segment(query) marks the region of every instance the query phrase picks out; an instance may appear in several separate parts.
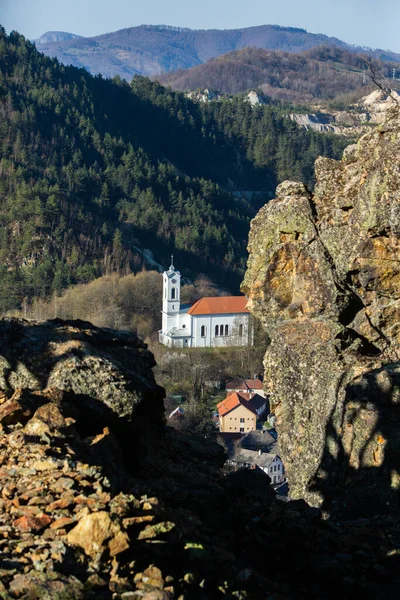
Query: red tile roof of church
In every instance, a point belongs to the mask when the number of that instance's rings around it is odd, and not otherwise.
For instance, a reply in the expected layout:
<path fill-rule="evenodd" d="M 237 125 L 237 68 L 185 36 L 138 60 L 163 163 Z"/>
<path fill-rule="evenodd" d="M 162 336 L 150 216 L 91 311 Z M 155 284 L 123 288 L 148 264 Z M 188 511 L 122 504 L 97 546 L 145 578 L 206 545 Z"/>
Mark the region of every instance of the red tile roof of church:
<path fill-rule="evenodd" d="M 188 313 L 192 315 L 226 314 L 243 313 L 249 313 L 249 310 L 246 308 L 247 300 L 246 296 L 220 296 L 218 297 L 204 297 L 199 300 L 189 309 Z"/>

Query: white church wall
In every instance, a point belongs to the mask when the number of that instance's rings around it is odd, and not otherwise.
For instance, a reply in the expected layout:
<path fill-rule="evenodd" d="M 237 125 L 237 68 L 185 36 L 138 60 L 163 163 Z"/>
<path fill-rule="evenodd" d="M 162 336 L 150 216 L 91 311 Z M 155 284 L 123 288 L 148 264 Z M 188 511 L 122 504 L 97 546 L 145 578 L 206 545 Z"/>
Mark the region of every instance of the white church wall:
<path fill-rule="evenodd" d="M 240 346 L 248 344 L 248 314 L 222 314 L 220 315 L 193 315 L 193 324 L 192 328 L 193 334 L 193 347 L 220 347 L 232 345 L 236 345 Z M 238 327 L 243 324 L 243 335 L 238 336 Z M 228 328 L 228 335 L 226 335 L 226 325 Z M 204 329 L 204 336 L 202 336 L 202 326 Z M 216 335 L 216 327 L 218 327 L 218 335 Z M 222 336 L 221 333 L 221 326 L 222 328 Z"/>
<path fill-rule="evenodd" d="M 251 325 L 251 319 L 250 314 L 245 314 L 235 315 L 234 322 L 232 328 L 232 334 L 231 341 L 232 345 L 238 346 L 242 346 L 253 345 L 253 333 Z"/>

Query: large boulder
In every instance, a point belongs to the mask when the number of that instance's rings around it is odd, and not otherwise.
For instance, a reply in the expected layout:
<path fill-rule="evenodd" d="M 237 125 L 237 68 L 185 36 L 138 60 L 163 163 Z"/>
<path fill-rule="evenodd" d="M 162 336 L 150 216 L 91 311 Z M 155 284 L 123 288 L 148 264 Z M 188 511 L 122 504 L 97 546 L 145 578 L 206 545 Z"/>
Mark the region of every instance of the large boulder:
<path fill-rule="evenodd" d="M 0 419 L 12 420 L 15 411 L 29 409 L 30 404 L 36 409 L 40 391 L 56 389 L 70 394 L 80 415 L 78 423 L 82 436 L 97 435 L 106 425 L 119 432 L 122 443 L 126 442 L 127 451 L 138 454 L 142 458 L 150 451 L 164 427 L 163 389 L 155 383 L 152 369 L 155 364 L 154 358 L 142 341 L 134 333 L 98 328 L 87 322 L 54 320 L 39 323 L 16 319 L 1 319 L 0 324 L 0 389 L 10 397 L 14 392 L 13 402 L 19 390 L 24 390 L 25 399 L 21 408 L 7 404 L 3 409 L 7 414 L 0 413 Z M 36 418 L 29 426 L 43 430 L 42 420 Z M 28 390 L 33 393 L 29 401 L 25 398 Z M 65 402 L 65 395 L 59 402 Z"/>
<path fill-rule="evenodd" d="M 400 448 L 400 173 L 398 166 L 400 155 L 400 116 L 395 111 L 387 122 L 346 149 L 341 162 L 320 157 L 316 162 L 316 186 L 313 194 L 298 182 L 284 182 L 277 188 L 277 197 L 261 209 L 251 225 L 248 268 L 241 290 L 248 296 L 250 309 L 262 322 L 271 340 L 265 356 L 265 379 L 277 417 L 280 447 L 287 471 L 292 498 L 302 498 L 339 516 L 398 511 Z"/>

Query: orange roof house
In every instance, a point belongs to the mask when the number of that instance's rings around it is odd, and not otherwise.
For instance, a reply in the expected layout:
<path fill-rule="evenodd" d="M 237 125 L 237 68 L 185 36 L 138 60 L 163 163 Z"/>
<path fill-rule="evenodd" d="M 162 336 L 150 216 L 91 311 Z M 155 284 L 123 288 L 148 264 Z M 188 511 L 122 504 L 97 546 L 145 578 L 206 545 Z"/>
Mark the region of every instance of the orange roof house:
<path fill-rule="evenodd" d="M 238 393 L 231 393 L 222 401 L 217 406 L 220 424 L 220 432 L 229 433 L 236 433 L 234 432 L 246 433 L 256 429 L 257 417 L 265 410 L 266 400 L 260 396 L 252 394 L 247 397 Z"/>
<path fill-rule="evenodd" d="M 256 413 L 255 409 L 248 400 L 241 395 L 237 393 L 231 394 L 221 402 L 217 406 L 217 408 L 219 415 L 224 416 L 237 407 L 237 406 L 242 405 L 244 406 L 253 412 Z"/>

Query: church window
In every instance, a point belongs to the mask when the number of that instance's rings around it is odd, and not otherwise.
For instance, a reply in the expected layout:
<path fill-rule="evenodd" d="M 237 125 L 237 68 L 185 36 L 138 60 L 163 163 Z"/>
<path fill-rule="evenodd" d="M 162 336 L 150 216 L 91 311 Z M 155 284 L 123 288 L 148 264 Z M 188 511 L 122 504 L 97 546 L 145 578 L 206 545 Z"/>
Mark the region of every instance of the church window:
<path fill-rule="evenodd" d="M 225 336 L 228 336 L 229 334 L 229 332 L 228 325 L 225 325 Z"/>
<path fill-rule="evenodd" d="M 218 336 L 219 334 L 219 327 L 217 324 L 215 327 L 215 336 Z"/>
<path fill-rule="evenodd" d="M 223 333 L 224 329 L 223 325 L 220 325 L 220 331 L 219 335 L 222 336 L 225 334 Z"/>
<path fill-rule="evenodd" d="M 243 324 L 240 324 L 239 327 L 239 336 L 242 336 L 243 334 Z"/>
<path fill-rule="evenodd" d="M 201 337 L 205 337 L 206 335 L 206 329 L 204 325 L 202 326 L 201 327 Z"/>
<path fill-rule="evenodd" d="M 172 300 L 176 299 L 176 288 L 172 288 L 171 291 L 171 298 Z"/>
<path fill-rule="evenodd" d="M 186 328 L 186 324 L 183 324 L 182 327 L 184 330 Z"/>

